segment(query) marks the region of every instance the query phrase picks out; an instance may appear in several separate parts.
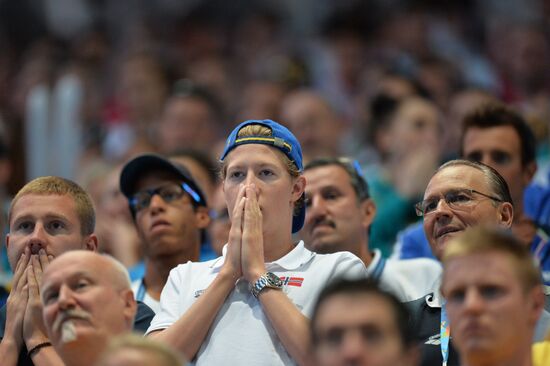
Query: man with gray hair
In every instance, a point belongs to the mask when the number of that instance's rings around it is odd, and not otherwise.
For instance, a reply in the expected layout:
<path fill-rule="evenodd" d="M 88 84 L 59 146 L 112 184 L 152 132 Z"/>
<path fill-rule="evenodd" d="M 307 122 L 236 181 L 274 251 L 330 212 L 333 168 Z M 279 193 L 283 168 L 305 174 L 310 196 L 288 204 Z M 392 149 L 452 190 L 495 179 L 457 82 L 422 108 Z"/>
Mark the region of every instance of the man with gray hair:
<path fill-rule="evenodd" d="M 423 217 L 424 230 L 434 256 L 440 261 L 449 242 L 470 227 L 477 226 L 495 227 L 507 230 L 511 228 L 514 216 L 512 198 L 506 181 L 496 170 L 482 163 L 465 160 L 452 160 L 440 166 L 430 180 L 424 194 L 424 199 L 415 206 L 418 215 Z M 451 366 L 460 364 L 459 356 L 454 347 L 447 317 L 446 302 L 440 291 L 441 277 L 435 278 L 432 290 L 425 296 L 408 303 L 412 316 L 411 320 L 416 339 L 421 342 L 422 360 L 421 365 L 443 364 Z M 540 337 L 548 327 L 548 313 L 544 313 L 537 324 Z"/>
<path fill-rule="evenodd" d="M 81 366 L 94 365 L 112 337 L 118 335 L 131 332 L 137 308 L 126 269 L 113 258 L 88 251 L 77 250 L 65 253 L 52 261 L 44 272 L 41 287 L 41 296 L 43 304 L 43 317 L 48 336 L 57 352 L 65 364 L 69 366 L 77 365 Z"/>

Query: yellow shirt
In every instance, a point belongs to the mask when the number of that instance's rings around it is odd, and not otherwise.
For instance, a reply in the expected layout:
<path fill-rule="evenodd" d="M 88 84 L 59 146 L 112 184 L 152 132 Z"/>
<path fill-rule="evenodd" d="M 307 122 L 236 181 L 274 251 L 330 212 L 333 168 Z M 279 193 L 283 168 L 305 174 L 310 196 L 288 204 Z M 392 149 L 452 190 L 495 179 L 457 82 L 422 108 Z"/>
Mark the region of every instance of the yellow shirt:
<path fill-rule="evenodd" d="M 546 341 L 542 342 L 536 343 L 532 346 L 533 366 L 550 366 L 550 341 Z"/>

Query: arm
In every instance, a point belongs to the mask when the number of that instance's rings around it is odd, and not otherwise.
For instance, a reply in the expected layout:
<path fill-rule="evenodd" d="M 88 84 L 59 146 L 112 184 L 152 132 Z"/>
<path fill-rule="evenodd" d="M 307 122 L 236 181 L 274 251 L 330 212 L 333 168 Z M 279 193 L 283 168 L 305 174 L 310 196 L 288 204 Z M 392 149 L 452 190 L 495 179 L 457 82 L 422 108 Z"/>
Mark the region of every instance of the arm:
<path fill-rule="evenodd" d="M 266 288 L 260 292 L 258 298 L 266 315 L 286 350 L 299 365 L 306 365 L 309 357 L 310 342 L 309 319 L 303 315 L 285 293 L 274 289 Z"/>
<path fill-rule="evenodd" d="M 200 348 L 215 318 L 228 295 L 234 288 L 236 281 L 242 276 L 240 258 L 241 254 L 242 218 L 245 200 L 243 196 L 245 191 L 241 189 L 233 214 L 233 221 L 229 235 L 228 248 L 224 264 L 220 272 L 207 289 L 189 309 L 172 325 L 166 329 L 150 333 L 150 337 L 163 341 L 183 353 L 189 360 L 193 359 Z"/>
<path fill-rule="evenodd" d="M 163 342 L 182 352 L 187 359 L 191 360 L 195 357 L 203 342 L 217 314 L 224 302 L 227 296 L 234 288 L 235 282 L 234 277 L 225 275 L 222 270 L 207 289 L 197 300 L 176 322 L 166 329 L 149 333 L 150 337 Z"/>

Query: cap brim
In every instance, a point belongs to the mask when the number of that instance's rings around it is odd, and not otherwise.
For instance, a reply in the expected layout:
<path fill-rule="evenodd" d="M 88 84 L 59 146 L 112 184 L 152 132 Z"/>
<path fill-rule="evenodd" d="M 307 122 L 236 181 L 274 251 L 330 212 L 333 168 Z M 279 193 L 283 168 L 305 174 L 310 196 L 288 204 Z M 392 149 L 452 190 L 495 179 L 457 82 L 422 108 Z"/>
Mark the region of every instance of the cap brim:
<path fill-rule="evenodd" d="M 189 172 L 187 177 L 183 172 L 184 167 L 179 168 L 172 163 L 167 159 L 161 156 L 153 154 L 146 154 L 137 157 L 130 161 L 124 166 L 120 176 L 120 191 L 129 199 L 135 192 L 135 187 L 140 178 L 146 174 L 153 171 L 163 171 L 171 173 L 176 177 L 180 179 L 184 182 L 191 185 L 195 189 L 197 190 L 202 202 L 206 203 L 204 197 L 200 189 L 192 179 Z"/>

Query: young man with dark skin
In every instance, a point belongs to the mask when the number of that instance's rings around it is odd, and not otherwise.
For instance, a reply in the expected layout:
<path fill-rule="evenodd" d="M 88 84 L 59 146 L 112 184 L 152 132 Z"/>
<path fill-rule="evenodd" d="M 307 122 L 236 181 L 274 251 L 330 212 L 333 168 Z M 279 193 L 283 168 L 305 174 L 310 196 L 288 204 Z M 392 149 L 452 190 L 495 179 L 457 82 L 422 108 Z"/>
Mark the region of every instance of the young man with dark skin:
<path fill-rule="evenodd" d="M 145 302 L 157 313 L 160 309 L 160 295 L 171 269 L 182 263 L 199 260 L 201 231 L 209 224 L 207 204 L 204 195 L 192 176 L 186 168 L 158 155 L 146 154 L 134 158 L 125 165 L 120 175 L 120 189 L 126 197 L 139 235 L 141 239 L 145 260 L 145 276 L 131 284 L 137 300 Z"/>

